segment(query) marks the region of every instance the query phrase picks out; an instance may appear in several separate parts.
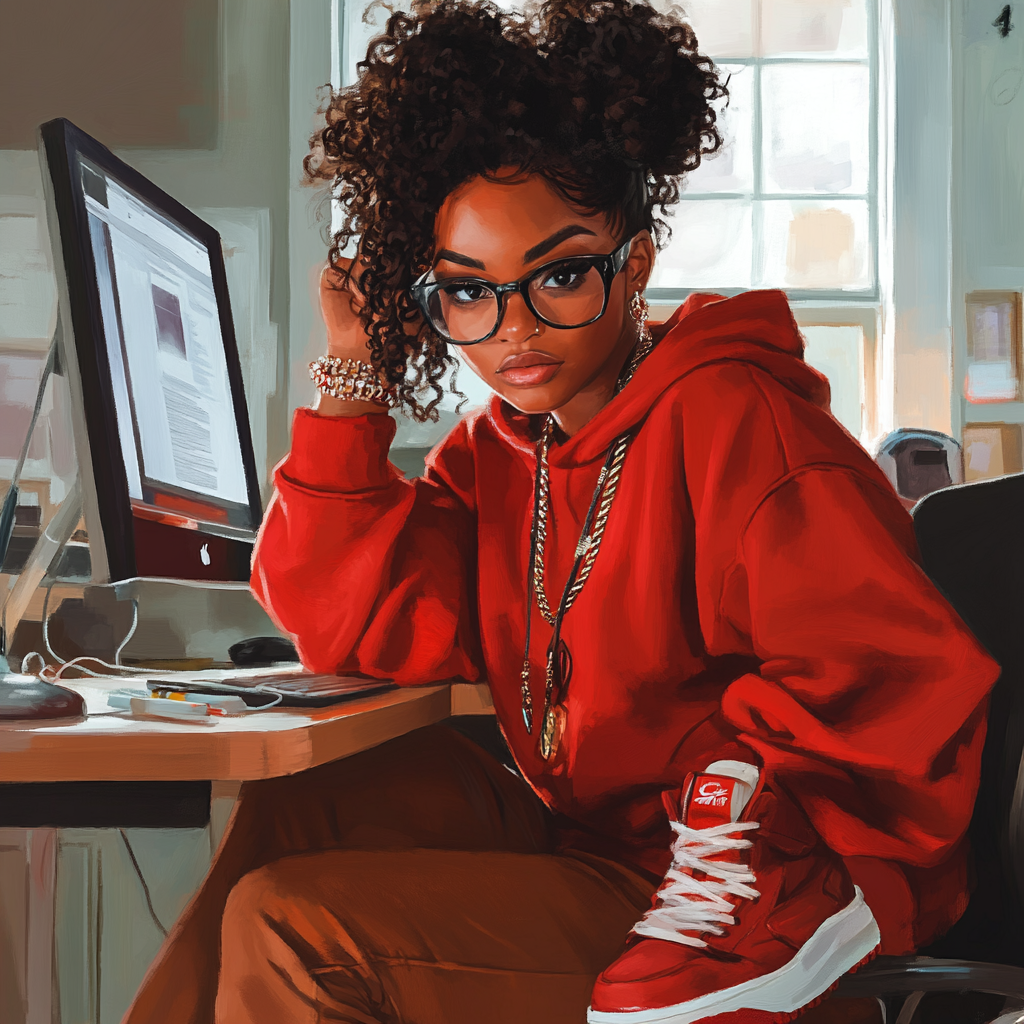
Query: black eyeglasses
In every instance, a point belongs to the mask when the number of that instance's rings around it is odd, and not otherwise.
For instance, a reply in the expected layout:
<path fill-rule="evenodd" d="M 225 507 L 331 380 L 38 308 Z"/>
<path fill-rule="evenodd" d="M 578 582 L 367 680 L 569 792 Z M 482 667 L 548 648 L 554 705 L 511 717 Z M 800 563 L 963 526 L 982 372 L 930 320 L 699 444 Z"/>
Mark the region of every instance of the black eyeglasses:
<path fill-rule="evenodd" d="M 547 326 L 563 329 L 582 327 L 599 319 L 606 310 L 611 283 L 628 259 L 633 239 L 628 239 L 611 254 L 571 256 L 544 265 L 517 281 L 505 284 L 496 284 L 476 278 L 454 278 L 425 284 L 432 271 L 420 278 L 409 290 L 432 326 L 446 340 L 457 345 L 471 345 L 487 340 L 495 334 L 503 318 L 509 294 L 518 292 L 533 315 Z"/>

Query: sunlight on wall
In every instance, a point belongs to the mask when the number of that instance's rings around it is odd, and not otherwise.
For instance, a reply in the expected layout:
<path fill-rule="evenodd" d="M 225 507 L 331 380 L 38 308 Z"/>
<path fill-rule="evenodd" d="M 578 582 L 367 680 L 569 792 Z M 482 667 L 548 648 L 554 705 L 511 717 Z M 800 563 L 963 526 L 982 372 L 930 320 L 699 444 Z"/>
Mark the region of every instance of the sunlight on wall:
<path fill-rule="evenodd" d="M 899 424 L 937 430 L 947 433 L 951 433 L 950 416 L 950 404 L 951 398 L 949 356 L 947 352 L 936 348 L 920 348 L 897 351 L 896 356 L 896 403 L 899 414 Z"/>
<path fill-rule="evenodd" d="M 858 326 L 802 326 L 801 331 L 806 341 L 804 356 L 806 362 L 829 378 L 831 390 L 831 409 L 834 416 L 856 438 L 860 437 L 864 424 L 864 331 Z"/>

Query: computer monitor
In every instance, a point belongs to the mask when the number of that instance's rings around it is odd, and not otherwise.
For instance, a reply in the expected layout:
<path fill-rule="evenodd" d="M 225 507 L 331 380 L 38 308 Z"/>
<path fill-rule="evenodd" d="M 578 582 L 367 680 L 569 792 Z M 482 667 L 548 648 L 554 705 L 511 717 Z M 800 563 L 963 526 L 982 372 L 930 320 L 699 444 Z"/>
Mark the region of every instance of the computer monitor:
<path fill-rule="evenodd" d="M 214 229 L 69 121 L 59 118 L 40 127 L 40 151 L 60 304 L 61 358 L 70 390 L 83 505 L 95 582 L 114 582 L 141 576 L 214 581 L 246 581 L 262 510 L 243 386 L 230 309 L 220 237 Z"/>

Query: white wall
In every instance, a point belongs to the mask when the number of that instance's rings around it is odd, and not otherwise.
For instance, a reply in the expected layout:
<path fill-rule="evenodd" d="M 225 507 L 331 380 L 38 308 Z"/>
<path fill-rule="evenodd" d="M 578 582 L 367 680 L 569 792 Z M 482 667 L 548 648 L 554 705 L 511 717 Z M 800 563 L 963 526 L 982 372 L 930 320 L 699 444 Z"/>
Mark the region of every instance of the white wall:
<path fill-rule="evenodd" d="M 955 245 L 953 252 L 954 422 L 959 430 L 965 422 L 1024 422 L 1024 402 L 969 405 L 960 396 L 966 357 L 965 294 L 975 290 L 1024 290 L 1024 95 L 1020 94 L 1024 73 L 1024 9 L 1013 3 L 1010 33 L 1004 39 L 993 23 L 1003 5 L 977 0 L 954 0 L 952 24 L 953 46 L 954 117 L 952 214 Z"/>
<path fill-rule="evenodd" d="M 948 432 L 951 427 L 950 367 L 951 357 L 950 283 L 951 236 L 950 205 L 952 136 L 952 90 L 950 52 L 950 0 L 895 0 L 895 172 L 893 196 L 893 300 L 894 304 L 892 417 L 894 426 L 921 426 Z"/>
<path fill-rule="evenodd" d="M 309 151 L 310 136 L 323 124 L 317 109 L 328 99 L 333 47 L 330 0 L 304 0 L 290 5 L 289 181 L 289 287 L 292 298 L 289 323 L 288 390 L 288 410 L 309 404 L 313 391 L 307 368 L 310 361 L 326 351 L 326 333 L 318 308 L 318 284 L 329 246 L 330 212 L 329 197 L 322 187 L 313 188 L 302 184 L 302 160 Z"/>
<path fill-rule="evenodd" d="M 1024 22 L 1015 25 L 1005 39 L 993 23 L 1003 5 L 985 0 L 896 0 L 896 95 L 895 258 L 894 415 L 896 425 L 932 427 L 960 436 L 966 422 L 1024 422 L 1024 402 L 971 405 L 963 399 L 966 352 L 965 294 L 975 290 L 1024 290 L 1024 96 Z"/>

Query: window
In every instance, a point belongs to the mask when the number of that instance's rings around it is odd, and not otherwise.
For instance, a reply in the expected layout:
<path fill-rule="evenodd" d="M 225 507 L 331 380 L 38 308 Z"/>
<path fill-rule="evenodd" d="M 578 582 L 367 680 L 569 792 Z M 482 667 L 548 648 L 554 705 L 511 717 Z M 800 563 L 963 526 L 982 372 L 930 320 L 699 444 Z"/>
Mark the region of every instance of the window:
<path fill-rule="evenodd" d="M 729 77 L 730 98 L 719 110 L 726 145 L 686 179 L 682 200 L 670 217 L 674 241 L 662 252 L 648 295 L 653 302 L 678 302 L 696 288 L 733 293 L 753 287 L 784 287 L 792 299 L 877 301 L 877 119 L 876 0 L 688 0 L 685 13 L 697 32 L 700 46 Z M 364 22 L 362 0 L 343 0 L 340 81 L 352 82 L 368 41 L 383 22 L 379 12 L 371 25 Z"/>
<path fill-rule="evenodd" d="M 41 201 L 29 197 L 0 196 L 0 499 L 7 493 L 31 419 L 38 385 L 54 330 L 57 311 L 56 284 L 50 266 L 45 207 Z M 50 382 L 22 471 L 20 505 L 42 506 L 44 525 L 54 506 L 63 500 L 74 478 L 76 464 L 65 388 L 60 377 Z"/>
<path fill-rule="evenodd" d="M 686 9 L 701 47 L 729 77 L 730 99 L 719 107 L 725 145 L 686 180 L 681 202 L 672 213 L 673 240 L 661 255 L 649 296 L 656 301 L 679 300 L 690 290 L 711 288 L 730 293 L 753 287 L 784 287 L 792 299 L 806 298 L 873 301 L 877 300 L 877 181 L 875 21 L 873 0 L 691 0 Z"/>
<path fill-rule="evenodd" d="M 887 50 L 880 8 L 886 0 L 688 0 L 684 7 L 703 51 L 729 76 L 730 97 L 719 109 L 725 145 L 685 181 L 681 200 L 669 216 L 673 239 L 661 253 L 647 296 L 662 316 L 693 290 L 711 290 L 729 295 L 751 288 L 785 288 L 807 343 L 805 359 L 831 380 L 833 413 L 853 435 L 866 442 L 881 431 L 879 358 L 888 295 L 887 262 L 880 259 L 879 238 L 886 238 L 884 174 L 880 174 L 880 155 L 887 153 L 879 128 L 891 129 L 879 85 L 885 78 L 881 57 Z"/>
<path fill-rule="evenodd" d="M 882 12 L 889 16 L 888 0 L 684 0 L 683 14 L 696 30 L 700 48 L 729 76 L 729 99 L 719 107 L 725 145 L 685 180 L 681 200 L 668 217 L 673 239 L 660 254 L 648 293 L 654 319 L 662 319 L 692 291 L 715 291 L 729 296 L 751 288 L 785 288 L 807 343 L 806 360 L 831 379 L 834 414 L 854 436 L 866 441 L 880 432 L 884 389 L 878 382 L 890 267 L 879 257 L 884 251 L 887 173 L 880 174 L 880 158 L 889 152 L 879 128 L 892 131 L 879 83 L 887 80 Z M 377 13 L 374 25 L 363 22 L 364 0 L 336 0 L 341 41 L 334 81 L 352 82 L 368 41 L 383 22 Z M 479 397 L 469 374 L 461 375 L 474 403 Z M 673 8 L 673 0 L 653 0 L 657 7 Z M 497 0 L 503 6 L 513 6 L 516 0 Z"/>

